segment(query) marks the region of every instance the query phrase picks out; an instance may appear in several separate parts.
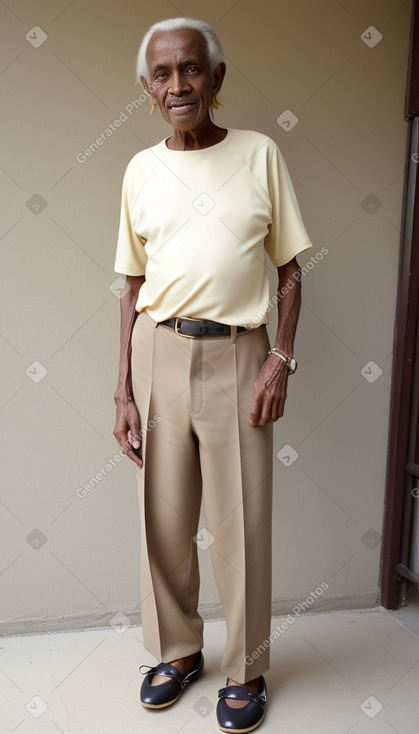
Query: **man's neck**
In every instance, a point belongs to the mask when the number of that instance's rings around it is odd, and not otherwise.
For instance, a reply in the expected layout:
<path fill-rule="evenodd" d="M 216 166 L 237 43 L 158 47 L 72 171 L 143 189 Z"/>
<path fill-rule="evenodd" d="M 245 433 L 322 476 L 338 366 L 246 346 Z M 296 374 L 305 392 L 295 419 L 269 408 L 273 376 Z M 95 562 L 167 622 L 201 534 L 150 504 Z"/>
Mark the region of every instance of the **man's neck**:
<path fill-rule="evenodd" d="M 222 141 L 226 136 L 228 131 L 215 125 L 210 119 L 209 122 L 205 127 L 189 131 L 178 130 L 174 129 L 173 135 L 165 142 L 169 149 L 181 151 L 193 150 L 197 150 L 210 147 Z"/>

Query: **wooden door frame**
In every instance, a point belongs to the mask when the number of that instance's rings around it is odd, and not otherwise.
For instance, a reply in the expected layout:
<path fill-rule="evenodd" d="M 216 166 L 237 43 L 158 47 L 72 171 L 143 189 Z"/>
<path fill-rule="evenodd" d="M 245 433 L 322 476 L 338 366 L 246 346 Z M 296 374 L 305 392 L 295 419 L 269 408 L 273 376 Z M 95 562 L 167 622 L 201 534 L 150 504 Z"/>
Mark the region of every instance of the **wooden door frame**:
<path fill-rule="evenodd" d="M 414 0 L 413 7 L 409 69 L 406 100 L 406 116 L 410 122 L 402 222 L 403 226 L 399 264 L 397 305 L 395 322 L 389 433 L 381 563 L 381 604 L 388 609 L 396 609 L 398 605 L 398 579 L 397 564 L 407 562 L 402 550 L 406 547 L 406 529 L 411 507 L 411 497 L 406 496 L 406 464 L 408 460 L 408 445 L 418 306 L 419 262 L 419 162 L 412 153 L 412 139 L 419 134 L 412 120 L 419 115 L 419 13 L 418 0 Z"/>

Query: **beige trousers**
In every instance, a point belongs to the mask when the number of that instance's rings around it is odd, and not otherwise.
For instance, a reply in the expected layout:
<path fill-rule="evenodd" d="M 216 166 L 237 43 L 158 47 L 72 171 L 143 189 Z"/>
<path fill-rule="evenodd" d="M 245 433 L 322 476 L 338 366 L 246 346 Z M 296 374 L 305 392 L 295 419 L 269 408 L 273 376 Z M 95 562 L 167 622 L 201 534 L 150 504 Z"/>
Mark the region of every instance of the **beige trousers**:
<path fill-rule="evenodd" d="M 267 353 L 269 343 L 265 327 L 227 337 L 188 339 L 155 322 L 145 311 L 137 316 L 132 335 L 132 379 L 134 398 L 140 414 L 143 434 L 143 469 L 136 468 L 141 516 L 141 582 L 142 616 L 145 647 L 160 661 L 167 662 L 194 653 L 203 647 L 203 620 L 198 611 L 199 584 L 198 551 L 211 553 L 214 574 L 227 625 L 227 642 L 221 668 L 225 675 L 244 684 L 269 669 L 269 642 L 271 610 L 272 444 L 272 424 L 265 427 L 251 427 L 248 423 L 254 382 Z M 198 531 L 201 497 L 204 502 L 205 528 Z"/>

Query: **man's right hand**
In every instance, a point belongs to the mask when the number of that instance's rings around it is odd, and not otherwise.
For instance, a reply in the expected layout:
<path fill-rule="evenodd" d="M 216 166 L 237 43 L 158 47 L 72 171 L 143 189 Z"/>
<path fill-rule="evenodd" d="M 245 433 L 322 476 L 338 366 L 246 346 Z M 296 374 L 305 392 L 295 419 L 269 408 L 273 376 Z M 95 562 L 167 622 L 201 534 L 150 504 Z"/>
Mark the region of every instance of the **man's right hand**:
<path fill-rule="evenodd" d="M 134 401 L 124 396 L 115 395 L 116 411 L 116 421 L 113 433 L 117 440 L 123 452 L 142 469 L 143 463 L 141 453 L 142 440 L 140 434 L 140 417 Z"/>

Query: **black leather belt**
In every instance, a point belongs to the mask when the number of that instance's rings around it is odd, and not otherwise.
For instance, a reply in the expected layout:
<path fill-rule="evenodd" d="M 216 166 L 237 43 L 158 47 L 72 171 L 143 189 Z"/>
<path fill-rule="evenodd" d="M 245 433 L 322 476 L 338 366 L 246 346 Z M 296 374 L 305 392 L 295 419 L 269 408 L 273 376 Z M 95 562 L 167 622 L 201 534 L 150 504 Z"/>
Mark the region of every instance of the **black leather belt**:
<path fill-rule="evenodd" d="M 176 317 L 158 323 L 164 326 L 171 328 L 178 334 L 185 337 L 192 338 L 226 336 L 231 336 L 231 327 L 228 325 L 208 320 L 201 320 L 182 317 Z M 241 326 L 237 326 L 237 334 L 248 330 L 245 327 Z"/>

